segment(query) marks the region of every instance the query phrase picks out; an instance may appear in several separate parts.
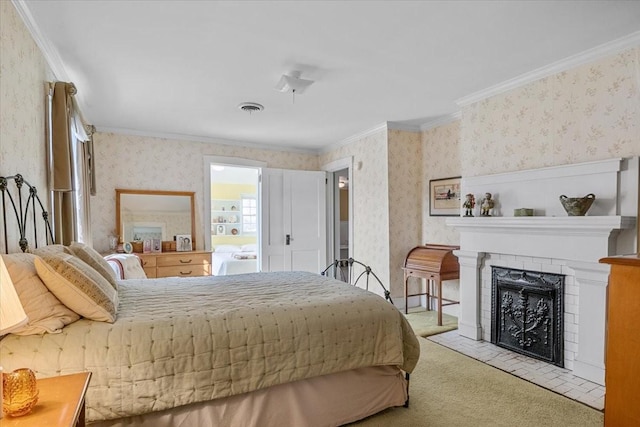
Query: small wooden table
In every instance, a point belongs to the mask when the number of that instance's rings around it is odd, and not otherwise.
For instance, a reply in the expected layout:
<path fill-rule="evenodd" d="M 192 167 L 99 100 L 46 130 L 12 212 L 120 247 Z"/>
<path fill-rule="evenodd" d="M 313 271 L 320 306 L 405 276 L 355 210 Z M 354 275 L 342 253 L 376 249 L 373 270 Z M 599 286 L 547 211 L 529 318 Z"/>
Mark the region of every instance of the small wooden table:
<path fill-rule="evenodd" d="M 39 395 L 38 403 L 29 414 L 18 417 L 12 417 L 5 414 L 0 423 L 0 427 L 38 427 L 45 426 L 68 427 L 85 427 L 85 396 L 91 376 L 90 372 L 79 373 L 37 380 Z"/>

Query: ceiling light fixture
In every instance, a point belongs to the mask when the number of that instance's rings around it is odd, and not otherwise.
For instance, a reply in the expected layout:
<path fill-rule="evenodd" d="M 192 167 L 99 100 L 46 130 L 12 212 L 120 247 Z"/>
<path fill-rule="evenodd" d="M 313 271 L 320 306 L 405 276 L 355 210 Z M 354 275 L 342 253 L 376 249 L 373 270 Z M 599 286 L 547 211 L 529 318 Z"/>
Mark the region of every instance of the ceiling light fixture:
<path fill-rule="evenodd" d="M 238 105 L 238 108 L 243 111 L 251 113 L 255 112 L 259 112 L 264 110 L 264 106 L 260 104 L 252 102 L 245 102 Z"/>
<path fill-rule="evenodd" d="M 292 92 L 293 96 L 293 103 L 295 103 L 295 97 L 296 93 L 301 94 L 315 81 L 300 78 L 301 72 L 299 71 L 292 71 L 288 74 L 283 74 L 278 82 L 274 88 L 281 92 Z"/>

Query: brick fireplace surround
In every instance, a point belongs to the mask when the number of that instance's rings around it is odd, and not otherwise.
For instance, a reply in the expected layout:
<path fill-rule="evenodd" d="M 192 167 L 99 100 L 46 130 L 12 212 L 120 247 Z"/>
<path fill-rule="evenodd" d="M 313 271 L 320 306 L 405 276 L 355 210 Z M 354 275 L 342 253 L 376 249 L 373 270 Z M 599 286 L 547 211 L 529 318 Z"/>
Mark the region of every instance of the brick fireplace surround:
<path fill-rule="evenodd" d="M 599 259 L 608 256 L 636 252 L 636 220 L 638 201 L 638 158 L 609 160 L 462 179 L 462 194 L 473 193 L 477 199 L 486 192 L 491 192 L 498 203 L 492 217 L 460 217 L 447 219 L 447 225 L 455 227 L 460 233 L 460 250 L 455 252 L 459 259 L 460 269 L 460 299 L 459 334 L 475 340 L 491 341 L 491 266 L 552 273 L 565 275 L 564 344 L 564 366 L 578 376 L 604 386 L 605 359 L 606 302 L 609 265 L 599 263 Z M 585 217 L 568 217 L 557 198 L 562 194 L 572 197 L 581 197 L 590 193 L 596 194 L 596 200 Z M 512 217 L 513 210 L 518 208 L 534 208 L 534 217 Z"/>

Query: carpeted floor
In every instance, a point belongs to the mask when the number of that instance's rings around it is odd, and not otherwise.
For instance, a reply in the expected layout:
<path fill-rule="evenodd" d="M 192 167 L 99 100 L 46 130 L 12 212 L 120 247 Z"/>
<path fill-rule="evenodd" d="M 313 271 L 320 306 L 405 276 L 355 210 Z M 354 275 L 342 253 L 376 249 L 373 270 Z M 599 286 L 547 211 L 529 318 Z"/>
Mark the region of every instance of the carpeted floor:
<path fill-rule="evenodd" d="M 456 352 L 423 338 L 418 338 L 421 345 L 420 361 L 411 376 L 409 408 L 392 408 L 349 426 L 368 427 L 417 427 L 421 426 L 446 427 L 470 426 L 475 427 L 541 427 L 563 427 L 567 426 L 586 427 L 603 426 L 603 413 Z"/>
<path fill-rule="evenodd" d="M 458 325 L 458 321 L 456 317 L 443 313 L 442 326 L 437 326 L 437 311 L 432 310 L 426 311 L 423 307 L 418 309 L 414 309 L 407 314 L 406 317 L 413 329 L 416 335 L 424 337 L 441 333 L 456 329 Z"/>

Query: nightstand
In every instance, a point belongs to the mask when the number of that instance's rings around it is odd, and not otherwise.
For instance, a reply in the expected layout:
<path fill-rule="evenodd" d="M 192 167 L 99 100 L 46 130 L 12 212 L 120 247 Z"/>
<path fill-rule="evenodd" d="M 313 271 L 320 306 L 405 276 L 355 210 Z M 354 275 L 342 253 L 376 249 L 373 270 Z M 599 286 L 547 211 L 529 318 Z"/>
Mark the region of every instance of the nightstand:
<path fill-rule="evenodd" d="M 91 376 L 90 372 L 79 373 L 36 380 L 39 393 L 38 403 L 29 414 L 18 417 L 11 417 L 5 414 L 0 423 L 0 427 L 14 427 L 19 426 L 23 427 L 40 426 L 75 427 L 85 427 L 85 396 Z"/>

